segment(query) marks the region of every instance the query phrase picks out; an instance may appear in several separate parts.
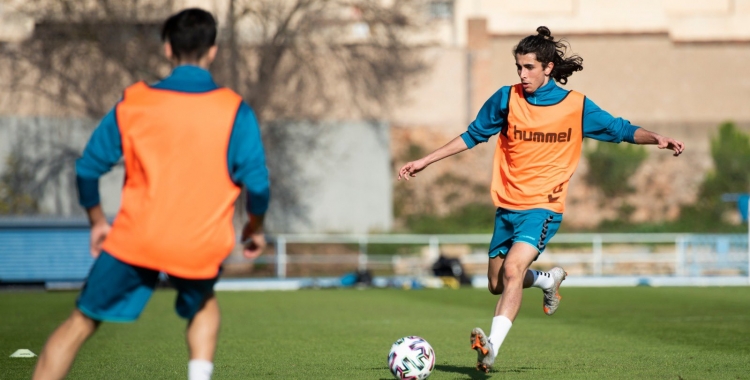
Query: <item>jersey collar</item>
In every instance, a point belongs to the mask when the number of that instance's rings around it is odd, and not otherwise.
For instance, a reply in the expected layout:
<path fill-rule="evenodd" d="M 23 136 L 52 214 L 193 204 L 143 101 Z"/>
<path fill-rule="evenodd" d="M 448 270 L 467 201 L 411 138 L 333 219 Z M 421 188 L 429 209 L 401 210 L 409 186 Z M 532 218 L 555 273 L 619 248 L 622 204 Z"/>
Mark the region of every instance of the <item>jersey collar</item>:
<path fill-rule="evenodd" d="M 174 68 L 171 74 L 167 77 L 151 86 L 153 88 L 176 91 L 183 92 L 198 93 L 211 91 L 219 88 L 213 80 L 209 71 L 200 67 L 193 65 L 181 65 Z"/>
<path fill-rule="evenodd" d="M 558 88 L 554 79 L 549 78 L 548 83 L 537 89 L 534 93 L 530 94 L 524 92 L 524 96 L 530 104 L 537 104 L 544 103 L 544 100 L 548 99 L 554 90 Z"/>

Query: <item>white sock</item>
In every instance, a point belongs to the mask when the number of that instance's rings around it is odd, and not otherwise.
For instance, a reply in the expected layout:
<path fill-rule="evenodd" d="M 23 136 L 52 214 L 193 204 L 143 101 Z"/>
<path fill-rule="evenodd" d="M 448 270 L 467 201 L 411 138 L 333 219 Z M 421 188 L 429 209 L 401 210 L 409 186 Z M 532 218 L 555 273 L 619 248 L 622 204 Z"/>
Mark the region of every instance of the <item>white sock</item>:
<path fill-rule="evenodd" d="M 554 286 L 554 280 L 551 275 L 547 272 L 540 271 L 529 269 L 529 270 L 534 276 L 534 280 L 531 287 L 535 287 L 543 289 L 548 289 Z"/>
<path fill-rule="evenodd" d="M 495 357 L 496 357 L 501 346 L 513 323 L 506 317 L 501 315 L 494 317 L 492 322 L 490 334 L 488 338 L 489 342 L 492 346 Z"/>
<path fill-rule="evenodd" d="M 210 380 L 211 378 L 214 367 L 213 363 L 205 360 L 194 359 L 189 361 L 188 366 L 188 380 Z"/>

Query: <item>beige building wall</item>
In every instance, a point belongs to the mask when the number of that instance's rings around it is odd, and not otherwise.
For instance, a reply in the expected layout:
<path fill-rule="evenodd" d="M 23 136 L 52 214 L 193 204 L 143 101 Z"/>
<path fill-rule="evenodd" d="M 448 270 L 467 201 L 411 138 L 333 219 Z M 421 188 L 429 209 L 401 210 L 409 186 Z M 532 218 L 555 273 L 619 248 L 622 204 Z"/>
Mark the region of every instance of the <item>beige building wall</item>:
<path fill-rule="evenodd" d="M 625 117 L 634 122 L 713 122 L 726 119 L 741 120 L 750 120 L 750 107 L 745 107 L 750 97 L 750 79 L 743 74 L 746 64 L 750 59 L 750 43 L 675 43 L 663 34 L 640 34 L 636 35 L 574 35 L 567 38 L 570 43 L 572 52 L 583 57 L 584 70 L 573 74 L 565 87 L 582 92 L 601 107 L 615 115 Z M 489 77 L 484 78 L 477 76 L 472 97 L 474 113 L 497 88 L 518 82 L 514 58 L 511 52 L 522 36 L 492 36 L 488 51 L 474 51 L 470 53 L 482 56 L 490 66 Z M 483 87 L 488 81 L 492 84 Z"/>
<path fill-rule="evenodd" d="M 0 42 L 14 42 L 21 41 L 29 37 L 33 31 L 34 25 L 34 19 L 17 11 L 22 3 L 20 0 L 0 0 Z"/>
<path fill-rule="evenodd" d="M 553 31 L 562 34 L 614 34 L 667 33 L 674 41 L 734 41 L 750 39 L 750 0 L 544 0 L 455 0 L 454 5 L 454 17 L 452 27 L 456 29 L 456 44 L 464 47 L 467 43 L 467 20 L 471 18 L 486 18 L 491 34 L 528 34 L 540 25 L 546 25 Z"/>
<path fill-rule="evenodd" d="M 434 27 L 441 46 L 447 49 L 465 49 L 466 59 L 437 63 L 429 76 L 421 81 L 409 95 L 420 100 L 437 86 L 436 81 L 462 82 L 469 94 L 462 99 L 470 103 L 463 107 L 455 107 L 455 98 L 443 97 L 434 100 L 435 109 L 462 109 L 466 117 L 461 124 L 469 122 L 484 102 L 498 87 L 517 82 L 511 48 L 524 36 L 534 34 L 537 26 L 544 25 L 550 28 L 554 36 L 567 38 L 571 43 L 573 52 L 584 57 L 584 72 L 576 73 L 570 84 L 612 113 L 643 121 L 671 121 L 682 120 L 711 122 L 729 118 L 744 120 L 750 119 L 750 109 L 741 106 L 743 96 L 750 95 L 750 81 L 742 76 L 745 59 L 750 55 L 750 0 L 524 0 L 454 0 L 451 22 L 436 21 Z M 432 125 L 432 113 L 407 102 L 392 115 L 396 124 Z M 459 71 L 468 64 L 472 68 L 464 72 Z M 680 97 L 666 96 L 679 93 Z M 447 123 L 444 128 L 454 128 Z"/>
<path fill-rule="evenodd" d="M 393 109 L 389 117 L 396 126 L 418 126 L 458 132 L 466 128 L 466 121 L 469 117 L 468 102 L 468 86 L 467 55 L 465 49 L 446 47 L 437 47 L 428 50 L 425 54 L 427 60 L 431 67 L 429 72 L 423 77 L 413 81 L 403 103 Z"/>

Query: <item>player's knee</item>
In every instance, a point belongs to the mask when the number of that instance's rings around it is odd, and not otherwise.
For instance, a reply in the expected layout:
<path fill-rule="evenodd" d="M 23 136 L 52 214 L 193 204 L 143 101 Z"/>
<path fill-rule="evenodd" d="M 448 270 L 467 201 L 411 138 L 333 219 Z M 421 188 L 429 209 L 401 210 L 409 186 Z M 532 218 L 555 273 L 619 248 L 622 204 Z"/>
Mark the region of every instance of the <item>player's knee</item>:
<path fill-rule="evenodd" d="M 93 324 L 97 323 L 97 321 L 91 318 L 82 312 L 78 309 L 74 309 L 70 316 L 69 315 L 69 319 L 75 323 L 88 324 Z"/>
<path fill-rule="evenodd" d="M 70 326 L 77 332 L 83 335 L 89 335 L 95 332 L 101 323 L 101 321 L 93 319 L 83 313 L 76 308 L 71 314 L 68 319 L 69 326 Z"/>
<path fill-rule="evenodd" d="M 522 281 L 526 271 L 525 268 L 521 268 L 513 266 L 506 266 L 502 272 L 503 280 L 504 283 L 508 283 L 513 282 Z"/>

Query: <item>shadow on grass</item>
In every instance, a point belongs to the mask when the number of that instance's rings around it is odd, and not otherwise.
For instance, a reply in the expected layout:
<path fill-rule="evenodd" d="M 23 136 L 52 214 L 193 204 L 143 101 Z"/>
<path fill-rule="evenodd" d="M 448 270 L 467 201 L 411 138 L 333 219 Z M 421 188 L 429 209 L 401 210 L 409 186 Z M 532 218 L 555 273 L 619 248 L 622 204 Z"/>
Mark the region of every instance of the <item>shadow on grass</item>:
<path fill-rule="evenodd" d="M 466 375 L 472 380 L 487 379 L 491 376 L 491 373 L 489 374 L 481 372 L 472 367 L 457 366 L 449 365 L 436 365 L 434 369 L 438 371 L 445 372 L 456 373 Z"/>
<path fill-rule="evenodd" d="M 436 365 L 434 369 L 436 371 L 466 375 L 469 378 L 473 380 L 483 380 L 488 379 L 495 374 L 512 373 L 522 373 L 542 369 L 538 367 L 521 367 L 511 368 L 493 369 L 488 373 L 479 372 L 479 371 L 472 367 L 457 366 L 451 365 Z M 382 370 L 382 366 L 377 368 L 372 368 L 372 370 Z M 393 378 L 382 378 L 378 380 L 389 380 Z"/>
<path fill-rule="evenodd" d="M 535 370 L 539 370 L 543 368 L 537 367 L 517 367 L 515 368 L 506 368 L 493 370 L 492 372 L 505 373 L 520 373 L 527 372 Z"/>
<path fill-rule="evenodd" d="M 542 369 L 538 367 L 520 367 L 512 368 L 492 369 L 489 374 L 481 372 L 472 367 L 457 366 L 449 365 L 436 365 L 435 370 L 443 372 L 446 372 L 462 374 L 467 376 L 473 380 L 487 379 L 493 376 L 493 374 L 500 373 L 522 373 Z"/>

